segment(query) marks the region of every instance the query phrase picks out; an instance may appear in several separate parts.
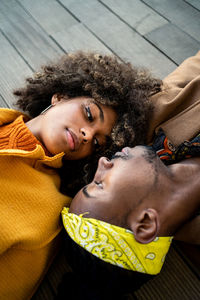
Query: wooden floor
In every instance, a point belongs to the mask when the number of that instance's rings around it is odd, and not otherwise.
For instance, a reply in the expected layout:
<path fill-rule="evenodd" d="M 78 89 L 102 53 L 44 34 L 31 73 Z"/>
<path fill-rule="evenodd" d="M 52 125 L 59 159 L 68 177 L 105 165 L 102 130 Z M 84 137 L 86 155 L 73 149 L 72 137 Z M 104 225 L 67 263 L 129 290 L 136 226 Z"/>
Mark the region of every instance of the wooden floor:
<path fill-rule="evenodd" d="M 14 101 L 12 90 L 23 85 L 24 78 L 28 76 L 42 64 L 60 57 L 65 53 L 79 49 L 90 50 L 106 53 L 113 53 L 122 60 L 129 61 L 133 64 L 147 67 L 158 77 L 163 78 L 172 71 L 186 58 L 196 53 L 200 48 L 200 0 L 194 0 L 99 0 L 0 0 L 0 105 L 11 107 Z"/>
<path fill-rule="evenodd" d="M 85 50 L 94 50 L 100 53 L 112 53 L 125 61 L 129 61 L 134 65 L 144 66 L 150 69 L 154 75 L 163 78 L 171 72 L 186 58 L 195 54 L 200 48 L 200 0 L 0 0 L 0 107 L 12 107 L 15 100 L 12 94 L 13 89 L 23 86 L 25 77 L 29 76 L 43 64 L 61 57 L 65 53 L 80 49 Z M 187 298 L 187 293 L 180 291 L 183 299 L 200 299 L 200 289 L 191 297 Z M 190 279 L 194 282 L 198 280 L 195 271 L 186 265 L 191 275 Z M 166 291 L 164 298 L 164 294 L 153 299 L 180 299 L 176 294 L 168 298 Z M 138 299 L 151 299 L 143 294 L 137 294 Z M 49 296 L 43 296 L 36 297 L 50 300 Z M 191 289 L 192 283 L 188 281 L 188 288 Z"/>

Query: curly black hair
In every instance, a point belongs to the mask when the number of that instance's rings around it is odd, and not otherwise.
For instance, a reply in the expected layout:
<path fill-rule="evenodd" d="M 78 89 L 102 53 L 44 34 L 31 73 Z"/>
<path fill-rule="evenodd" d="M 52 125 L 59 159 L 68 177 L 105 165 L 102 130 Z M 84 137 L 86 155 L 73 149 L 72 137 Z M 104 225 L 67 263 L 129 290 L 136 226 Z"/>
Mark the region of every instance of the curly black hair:
<path fill-rule="evenodd" d="M 40 72 L 35 73 L 32 78 L 26 78 L 27 84 L 25 88 L 17 89 L 14 93 L 18 98 L 16 105 L 21 109 L 26 112 L 33 118 L 40 114 L 44 109 L 50 105 L 53 94 L 57 94 L 66 95 L 71 98 L 81 96 L 91 97 L 98 103 L 110 106 L 117 114 L 117 121 L 111 133 L 111 140 L 107 142 L 106 147 L 95 153 L 91 157 L 78 161 L 65 161 L 60 171 L 62 185 L 61 190 L 65 193 L 69 194 L 71 189 L 71 196 L 82 186 L 90 181 L 96 168 L 98 158 L 102 155 L 110 156 L 116 151 L 124 146 L 133 146 L 137 144 L 144 144 L 148 125 L 148 121 L 153 108 L 149 98 L 152 95 L 160 91 L 162 82 L 158 79 L 153 78 L 147 70 L 134 67 L 129 63 L 122 62 L 112 55 L 102 55 L 92 52 L 87 52 L 78 51 L 78 52 L 67 54 L 56 63 L 50 64 L 43 67 Z"/>

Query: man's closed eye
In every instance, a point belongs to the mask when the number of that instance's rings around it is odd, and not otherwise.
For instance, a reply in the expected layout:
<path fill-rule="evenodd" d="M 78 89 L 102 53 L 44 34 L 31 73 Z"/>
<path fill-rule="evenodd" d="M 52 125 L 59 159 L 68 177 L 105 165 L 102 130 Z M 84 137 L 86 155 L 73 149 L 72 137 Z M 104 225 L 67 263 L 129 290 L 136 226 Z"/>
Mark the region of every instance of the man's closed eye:
<path fill-rule="evenodd" d="M 103 189 L 103 185 L 101 181 L 94 181 L 94 182 L 99 188 Z"/>

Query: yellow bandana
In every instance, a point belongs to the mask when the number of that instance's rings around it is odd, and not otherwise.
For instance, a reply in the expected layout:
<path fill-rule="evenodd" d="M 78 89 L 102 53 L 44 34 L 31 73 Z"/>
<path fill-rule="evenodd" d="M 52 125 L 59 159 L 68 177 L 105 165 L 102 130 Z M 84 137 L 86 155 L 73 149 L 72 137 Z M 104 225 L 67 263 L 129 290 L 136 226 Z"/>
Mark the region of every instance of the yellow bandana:
<path fill-rule="evenodd" d="M 68 212 L 69 208 L 64 208 L 62 211 L 62 216 L 64 227 L 69 235 L 75 242 L 86 250 L 104 261 L 126 269 L 154 275 L 159 273 L 161 269 L 172 240 L 172 237 L 157 237 L 153 242 L 146 244 L 138 243 L 135 239 L 132 231 L 98 220 L 90 218 L 86 218 L 82 215 L 78 215 Z"/>

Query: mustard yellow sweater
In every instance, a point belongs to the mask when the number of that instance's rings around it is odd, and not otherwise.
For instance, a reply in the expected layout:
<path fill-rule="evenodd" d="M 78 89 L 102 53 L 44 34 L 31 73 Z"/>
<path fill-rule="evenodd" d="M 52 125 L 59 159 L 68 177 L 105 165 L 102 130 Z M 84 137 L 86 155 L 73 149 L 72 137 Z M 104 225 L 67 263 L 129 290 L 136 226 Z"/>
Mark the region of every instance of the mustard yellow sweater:
<path fill-rule="evenodd" d="M 62 153 L 52 157 L 46 156 L 43 148 L 24 125 L 23 129 L 17 130 L 14 134 L 12 130 L 8 131 L 10 135 L 0 128 L 0 300 L 18 300 L 29 300 L 41 281 L 56 251 L 56 247 L 59 240 L 58 236 L 61 229 L 60 213 L 63 207 L 69 205 L 70 198 L 61 194 L 59 190 L 60 181 L 59 177 L 54 169 L 61 167 Z M 22 122 L 18 117 L 22 114 L 14 110 L 6 109 L 0 109 L 0 126 L 13 122 L 15 120 L 17 129 L 18 120 Z M 4 149 L 7 142 L 7 149 Z"/>

